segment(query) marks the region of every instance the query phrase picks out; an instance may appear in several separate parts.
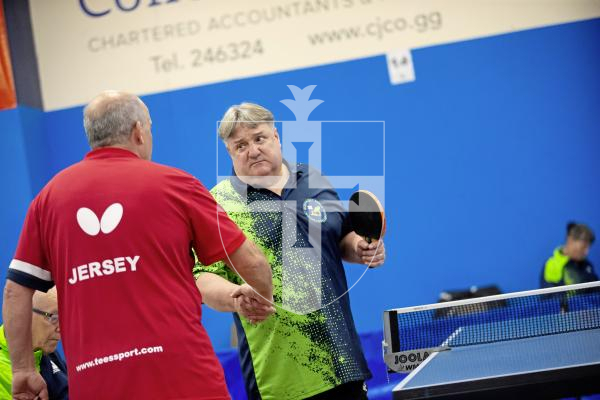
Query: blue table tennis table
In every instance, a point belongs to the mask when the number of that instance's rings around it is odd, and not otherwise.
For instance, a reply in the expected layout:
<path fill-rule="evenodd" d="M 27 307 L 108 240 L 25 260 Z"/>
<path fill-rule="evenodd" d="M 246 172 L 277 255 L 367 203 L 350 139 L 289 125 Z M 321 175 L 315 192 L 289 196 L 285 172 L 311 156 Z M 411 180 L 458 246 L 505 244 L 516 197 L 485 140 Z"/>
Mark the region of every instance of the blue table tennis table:
<path fill-rule="evenodd" d="M 578 331 L 483 344 L 454 347 L 450 349 L 433 353 L 413 371 L 399 384 L 393 389 L 393 399 L 420 399 L 424 398 L 447 399 L 507 399 L 512 400 L 523 399 L 556 398 L 596 393 L 600 393 L 600 329 L 586 329 Z M 457 331 L 448 340 L 460 341 L 461 332 Z"/>

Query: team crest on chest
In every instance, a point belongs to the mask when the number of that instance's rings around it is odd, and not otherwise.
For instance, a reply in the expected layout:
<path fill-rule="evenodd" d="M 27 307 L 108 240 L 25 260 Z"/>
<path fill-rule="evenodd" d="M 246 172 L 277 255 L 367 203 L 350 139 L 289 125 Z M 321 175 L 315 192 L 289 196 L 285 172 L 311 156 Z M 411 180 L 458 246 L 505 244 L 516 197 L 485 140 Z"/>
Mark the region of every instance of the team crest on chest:
<path fill-rule="evenodd" d="M 303 206 L 303 210 L 306 216 L 312 221 L 317 222 L 324 223 L 327 219 L 327 214 L 324 208 L 320 202 L 315 199 L 309 198 L 304 201 Z"/>

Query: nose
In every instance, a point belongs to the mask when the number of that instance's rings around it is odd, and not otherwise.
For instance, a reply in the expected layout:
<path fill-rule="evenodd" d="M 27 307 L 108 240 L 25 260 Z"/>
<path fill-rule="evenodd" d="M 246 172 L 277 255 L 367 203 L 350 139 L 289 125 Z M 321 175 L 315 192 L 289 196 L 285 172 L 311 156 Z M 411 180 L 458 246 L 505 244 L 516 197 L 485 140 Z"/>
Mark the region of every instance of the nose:
<path fill-rule="evenodd" d="M 248 154 L 250 158 L 256 158 L 259 154 L 260 156 L 260 144 L 255 143 L 251 143 L 249 146 L 248 150 Z"/>

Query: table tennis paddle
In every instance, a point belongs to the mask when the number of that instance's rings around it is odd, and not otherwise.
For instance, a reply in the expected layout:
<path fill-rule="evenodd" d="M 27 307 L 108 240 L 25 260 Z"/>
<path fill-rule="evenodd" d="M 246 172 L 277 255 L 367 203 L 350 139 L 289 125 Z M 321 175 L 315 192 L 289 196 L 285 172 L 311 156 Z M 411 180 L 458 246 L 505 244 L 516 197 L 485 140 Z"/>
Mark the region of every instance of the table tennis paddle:
<path fill-rule="evenodd" d="M 374 194 L 365 190 L 358 190 L 351 195 L 349 202 L 349 215 L 350 223 L 355 233 L 363 237 L 369 244 L 374 240 L 379 240 L 384 236 L 386 228 L 386 220 L 384 210 L 380 202 Z"/>

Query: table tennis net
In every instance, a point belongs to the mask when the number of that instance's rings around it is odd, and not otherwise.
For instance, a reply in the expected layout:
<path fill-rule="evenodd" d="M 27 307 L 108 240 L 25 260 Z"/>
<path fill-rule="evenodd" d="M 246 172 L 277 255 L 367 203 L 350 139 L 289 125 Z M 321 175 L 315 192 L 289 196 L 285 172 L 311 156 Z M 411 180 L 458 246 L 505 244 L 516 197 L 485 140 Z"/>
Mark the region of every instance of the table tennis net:
<path fill-rule="evenodd" d="M 512 340 L 591 329 L 600 328 L 600 282 L 594 282 L 532 291 L 506 294 L 466 300 L 455 301 L 386 311 L 386 316 L 389 320 L 388 333 L 393 337 L 385 339 L 390 347 L 387 351 L 397 352 L 421 349 L 447 348 Z"/>

